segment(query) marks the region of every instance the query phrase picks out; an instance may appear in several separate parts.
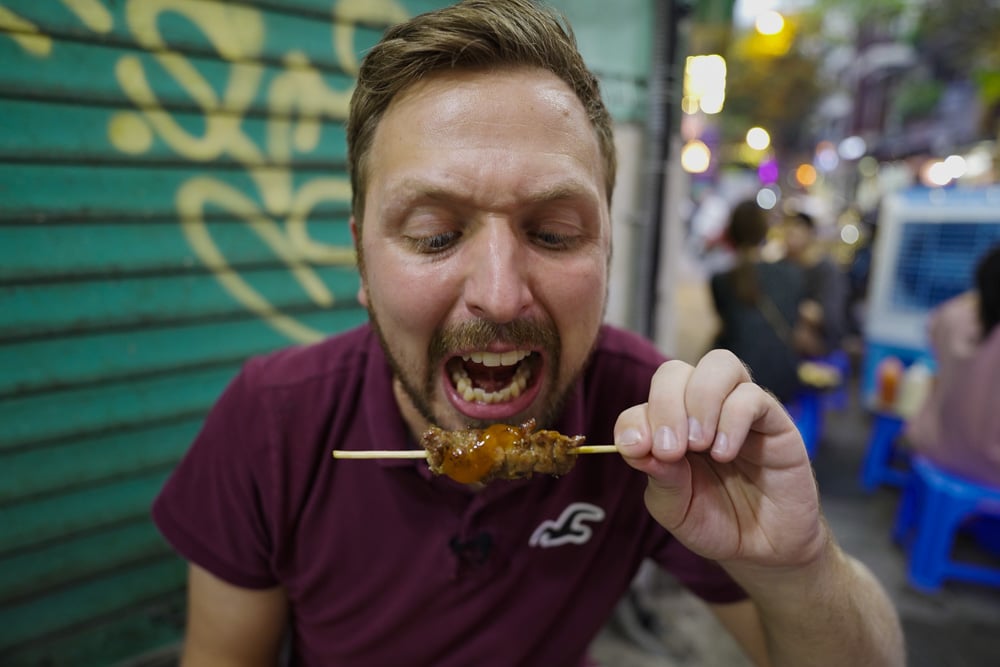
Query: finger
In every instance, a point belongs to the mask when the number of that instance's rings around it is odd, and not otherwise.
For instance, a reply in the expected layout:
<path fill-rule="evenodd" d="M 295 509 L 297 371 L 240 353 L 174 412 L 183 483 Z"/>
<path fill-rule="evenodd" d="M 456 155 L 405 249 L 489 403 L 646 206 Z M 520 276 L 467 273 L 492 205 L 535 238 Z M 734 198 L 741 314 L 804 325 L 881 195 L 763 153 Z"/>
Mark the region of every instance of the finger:
<path fill-rule="evenodd" d="M 652 378 L 646 416 L 652 440 L 652 455 L 659 460 L 667 462 L 674 462 L 682 458 L 688 450 L 688 414 L 684 402 L 685 391 L 695 369 L 689 364 L 678 360 L 672 360 L 661 365 Z"/>
<path fill-rule="evenodd" d="M 805 454 L 805 447 L 800 434 L 785 410 L 775 397 L 756 384 L 745 382 L 733 389 L 724 401 L 711 451 L 712 458 L 720 462 L 730 462 L 738 456 L 743 456 L 759 464 L 781 467 L 786 464 L 798 463 Z M 764 460 L 763 444 L 765 435 L 772 444 L 768 446 L 766 454 L 768 461 Z M 760 436 L 755 440 L 750 439 L 754 435 Z"/>
<path fill-rule="evenodd" d="M 614 429 L 614 441 L 619 452 L 637 467 L 648 463 L 645 459 L 655 460 L 656 450 L 673 452 L 678 443 L 675 435 L 661 433 L 663 427 L 652 422 L 649 417 L 649 402 L 629 408 L 620 414 Z M 683 458 L 683 451 L 670 456 L 671 461 Z M 661 453 L 657 458 L 663 458 Z"/>
<path fill-rule="evenodd" d="M 766 401 L 770 396 L 760 387 L 752 383 L 742 383 L 734 388 L 726 398 L 722 406 L 714 439 L 710 450 L 712 458 L 720 462 L 731 462 L 741 451 L 753 426 L 767 410 Z"/>
<path fill-rule="evenodd" d="M 706 451 L 711 449 L 716 439 L 718 425 L 724 402 L 733 390 L 742 384 L 750 382 L 750 375 L 743 363 L 731 352 L 723 350 L 711 350 L 699 361 L 686 386 L 684 401 L 688 422 L 688 448 L 694 451 Z"/>
<path fill-rule="evenodd" d="M 691 476 L 682 455 L 679 461 L 663 461 L 653 456 L 654 441 L 647 414 L 648 404 L 641 404 L 628 409 L 619 416 L 614 429 L 616 446 L 625 461 L 634 468 L 646 474 L 662 486 L 667 487 L 679 484 Z"/>
<path fill-rule="evenodd" d="M 614 428 L 614 441 L 620 453 L 628 459 L 642 459 L 649 456 L 652 445 L 652 437 L 647 417 L 646 418 L 648 404 L 644 403 L 627 409 L 619 415 Z"/>

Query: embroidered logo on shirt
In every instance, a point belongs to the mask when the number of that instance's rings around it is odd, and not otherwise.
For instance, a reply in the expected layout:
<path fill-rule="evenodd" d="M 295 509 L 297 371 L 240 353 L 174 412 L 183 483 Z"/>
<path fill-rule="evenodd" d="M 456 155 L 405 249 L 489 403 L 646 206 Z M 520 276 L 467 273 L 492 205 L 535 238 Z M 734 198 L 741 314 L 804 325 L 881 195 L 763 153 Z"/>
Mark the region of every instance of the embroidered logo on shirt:
<path fill-rule="evenodd" d="M 566 507 L 558 519 L 545 521 L 535 529 L 529 541 L 530 546 L 546 548 L 560 546 L 566 544 L 584 544 L 592 538 L 593 531 L 587 523 L 594 523 L 602 521 L 605 517 L 604 509 L 589 503 L 581 502 L 575 502 Z"/>

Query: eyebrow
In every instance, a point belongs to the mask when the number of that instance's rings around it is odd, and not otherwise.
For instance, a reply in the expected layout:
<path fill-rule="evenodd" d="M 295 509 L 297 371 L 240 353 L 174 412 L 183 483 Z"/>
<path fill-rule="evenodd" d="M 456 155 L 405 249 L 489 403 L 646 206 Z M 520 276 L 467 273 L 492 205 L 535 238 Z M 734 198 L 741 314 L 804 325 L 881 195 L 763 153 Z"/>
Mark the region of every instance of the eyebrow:
<path fill-rule="evenodd" d="M 555 202 L 577 199 L 599 201 L 598 193 L 573 181 L 562 181 L 537 191 L 530 192 L 517 198 L 519 206 L 525 204 L 532 206 Z M 448 188 L 432 184 L 416 179 L 407 179 L 401 183 L 397 190 L 402 196 L 405 201 L 425 200 L 438 201 L 446 203 L 456 202 L 470 205 L 474 204 L 473 197 L 462 194 Z"/>

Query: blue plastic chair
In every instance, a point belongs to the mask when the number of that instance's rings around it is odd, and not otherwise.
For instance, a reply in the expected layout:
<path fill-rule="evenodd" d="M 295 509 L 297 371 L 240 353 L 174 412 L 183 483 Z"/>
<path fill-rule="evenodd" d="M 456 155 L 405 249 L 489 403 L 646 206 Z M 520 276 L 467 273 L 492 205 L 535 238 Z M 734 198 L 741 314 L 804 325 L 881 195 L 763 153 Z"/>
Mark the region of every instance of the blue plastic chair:
<path fill-rule="evenodd" d="M 898 451 L 895 444 L 904 426 L 903 418 L 890 413 L 875 412 L 872 427 L 861 472 L 861 486 L 866 491 L 873 491 L 883 484 L 899 487 L 905 486 L 908 476 L 907 472 L 896 465 L 902 459 L 905 465 L 908 455 L 903 451 Z"/>
<path fill-rule="evenodd" d="M 905 546 L 909 560 L 908 577 L 911 586 L 926 592 L 934 592 L 940 589 L 946 578 L 1000 587 L 1000 567 L 960 562 L 951 559 L 956 532 L 966 520 L 987 517 L 1000 518 L 1000 487 L 987 486 L 944 471 L 923 457 L 915 454 L 912 458 L 912 471 L 899 507 L 893 531 L 894 539 Z"/>

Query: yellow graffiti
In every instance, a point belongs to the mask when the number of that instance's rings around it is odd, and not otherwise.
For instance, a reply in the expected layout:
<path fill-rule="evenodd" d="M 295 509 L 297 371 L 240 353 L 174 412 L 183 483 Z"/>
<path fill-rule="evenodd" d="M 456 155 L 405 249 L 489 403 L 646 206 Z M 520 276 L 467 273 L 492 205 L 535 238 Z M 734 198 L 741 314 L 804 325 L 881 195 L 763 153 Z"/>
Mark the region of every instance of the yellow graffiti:
<path fill-rule="evenodd" d="M 283 237 L 276 223 L 263 215 L 255 202 L 226 183 L 210 177 L 195 177 L 185 182 L 177 193 L 177 207 L 184 233 L 189 243 L 227 291 L 245 306 L 269 322 L 272 327 L 290 338 L 303 342 L 312 342 L 323 338 L 323 332 L 311 328 L 278 311 L 265 298 L 230 267 L 224 255 L 217 247 L 207 227 L 203 214 L 206 204 L 214 203 L 242 218 L 262 237 L 266 240 L 296 276 L 313 299 L 322 305 L 332 305 L 334 299 L 325 286 L 295 253 Z"/>
<path fill-rule="evenodd" d="M 341 66 L 348 73 L 357 74 L 359 68 L 354 41 L 354 25 L 361 22 L 376 23 L 384 22 L 391 23 L 401 22 L 409 18 L 406 10 L 397 3 L 391 0 L 366 2 L 359 0 L 342 0 L 336 4 L 335 13 L 333 44 Z"/>
<path fill-rule="evenodd" d="M 124 56 L 118 60 L 115 72 L 119 85 L 159 137 L 176 153 L 192 161 L 209 162 L 228 157 L 248 166 L 265 164 L 264 155 L 244 133 L 241 128 L 243 117 L 259 85 L 262 69 L 259 65 L 231 67 L 232 76 L 221 101 L 206 80 L 178 54 L 160 53 L 155 57 L 190 96 L 199 109 L 204 122 L 203 133 L 197 135 L 184 129 L 175 117 L 164 109 L 146 76 L 145 69 L 138 56 Z"/>
<path fill-rule="evenodd" d="M 43 34 L 35 24 L 17 15 L 5 7 L 0 6 L 0 30 L 7 33 L 13 41 L 19 45 L 22 49 L 33 56 L 46 57 L 50 55 L 52 48 L 52 42 L 51 38 Z"/>
<path fill-rule="evenodd" d="M 279 312 L 228 264 L 205 223 L 204 206 L 211 204 L 239 217 L 278 257 L 311 300 L 319 306 L 330 307 L 335 299 L 312 267 L 319 265 L 354 265 L 353 247 L 319 243 L 308 234 L 308 217 L 317 204 L 327 201 L 345 203 L 350 200 L 350 185 L 345 179 L 316 178 L 294 188 L 292 164 L 295 155 L 312 152 L 319 145 L 323 119 L 345 119 L 352 89 L 332 90 L 304 53 L 292 50 L 283 57 L 284 70 L 273 78 L 266 91 L 268 113 L 264 146 L 258 146 L 245 134 L 242 121 L 261 88 L 263 68 L 258 64 L 265 38 L 265 27 L 260 13 L 246 7 L 180 0 L 133 0 L 126 6 L 126 18 L 130 31 L 196 104 L 205 123 L 197 136 L 186 129 L 162 106 L 138 56 L 121 57 L 115 72 L 118 82 L 150 129 L 173 152 L 189 160 L 207 162 L 225 158 L 241 163 L 253 181 L 263 206 L 218 179 L 199 177 L 190 179 L 177 191 L 176 204 L 186 239 L 204 264 L 213 270 L 220 283 L 235 298 L 283 334 L 298 341 L 314 341 L 323 334 Z M 166 12 L 178 12 L 201 30 L 215 51 L 229 63 L 229 75 L 220 94 L 182 55 L 172 52 L 158 29 L 158 19 Z M 123 151 L 148 150 L 143 134 L 119 117 L 108 133 Z M 396 3 L 381 3 L 398 16 Z M 364 3 L 341 3 L 347 8 Z"/>
<path fill-rule="evenodd" d="M 154 137 L 150 128 L 139 115 L 132 112 L 120 112 L 113 115 L 109 122 L 108 129 L 108 134 L 111 144 L 120 151 L 134 155 L 147 152 L 153 144 Z"/>
<path fill-rule="evenodd" d="M 63 0 L 66 7 L 77 16 L 82 23 L 90 30 L 102 34 L 110 32 L 114 25 L 113 16 L 99 0 Z"/>
<path fill-rule="evenodd" d="M 319 71 L 312 67 L 304 53 L 293 51 L 285 55 L 283 60 L 287 69 L 275 78 L 269 87 L 268 95 L 273 121 L 268 127 L 268 143 L 269 155 L 278 161 L 291 159 L 293 149 L 300 152 L 311 152 L 319 143 L 322 117 L 346 118 L 353 87 L 343 91 L 332 90 L 328 88 Z"/>
<path fill-rule="evenodd" d="M 179 186 L 174 199 L 184 237 L 199 259 L 233 298 L 268 322 L 276 330 L 296 341 L 313 341 L 325 335 L 277 309 L 228 262 L 206 219 L 206 207 L 221 210 L 241 221 L 281 261 L 308 299 L 320 307 L 332 307 L 335 298 L 315 269 L 321 266 L 355 266 L 354 247 L 320 242 L 309 234 L 310 213 L 325 202 L 346 206 L 352 196 L 347 178 L 321 177 L 296 181 L 293 167 L 297 156 L 313 153 L 320 147 L 324 123 L 344 121 L 353 89 L 353 76 L 345 77 L 343 88 L 334 88 L 303 51 L 291 50 L 281 56 L 282 69 L 264 85 L 266 71 L 261 62 L 268 30 L 262 13 L 251 6 L 213 0 L 127 0 L 123 8 L 124 26 L 142 51 L 118 57 L 112 74 L 133 108 L 112 114 L 107 125 L 108 141 L 118 151 L 134 156 L 164 150 L 187 161 L 206 164 L 221 161 L 237 164 L 250 179 L 254 193 L 244 192 L 227 182 L 210 176 L 193 176 Z M 331 5 L 332 49 L 339 67 L 350 76 L 358 71 L 355 23 L 386 24 L 404 20 L 408 14 L 397 0 L 338 0 Z M 215 56 L 226 65 L 226 77 L 214 85 L 193 61 L 173 48 L 161 31 L 167 16 L 181 19 L 201 33 Z M 32 23 L 0 5 L 0 26 L 29 54 L 46 57 L 52 52 L 52 39 Z M 94 33 L 109 33 L 114 27 L 114 16 L 100 0 L 62 0 L 63 5 Z M 194 113 L 175 113 L 161 100 L 153 70 L 183 93 Z M 263 98 L 266 110 L 264 139 L 258 143 L 244 128 L 249 113 L 259 109 Z"/>
<path fill-rule="evenodd" d="M 29 54 L 40 57 L 47 57 L 51 54 L 53 43 L 52 38 L 45 34 L 32 22 L 19 16 L 6 7 L 0 6 L 0 32 L 5 32 L 23 49 Z M 108 33 L 113 28 L 113 16 L 98 0 L 63 0 L 64 5 L 90 30 L 100 33 Z"/>

